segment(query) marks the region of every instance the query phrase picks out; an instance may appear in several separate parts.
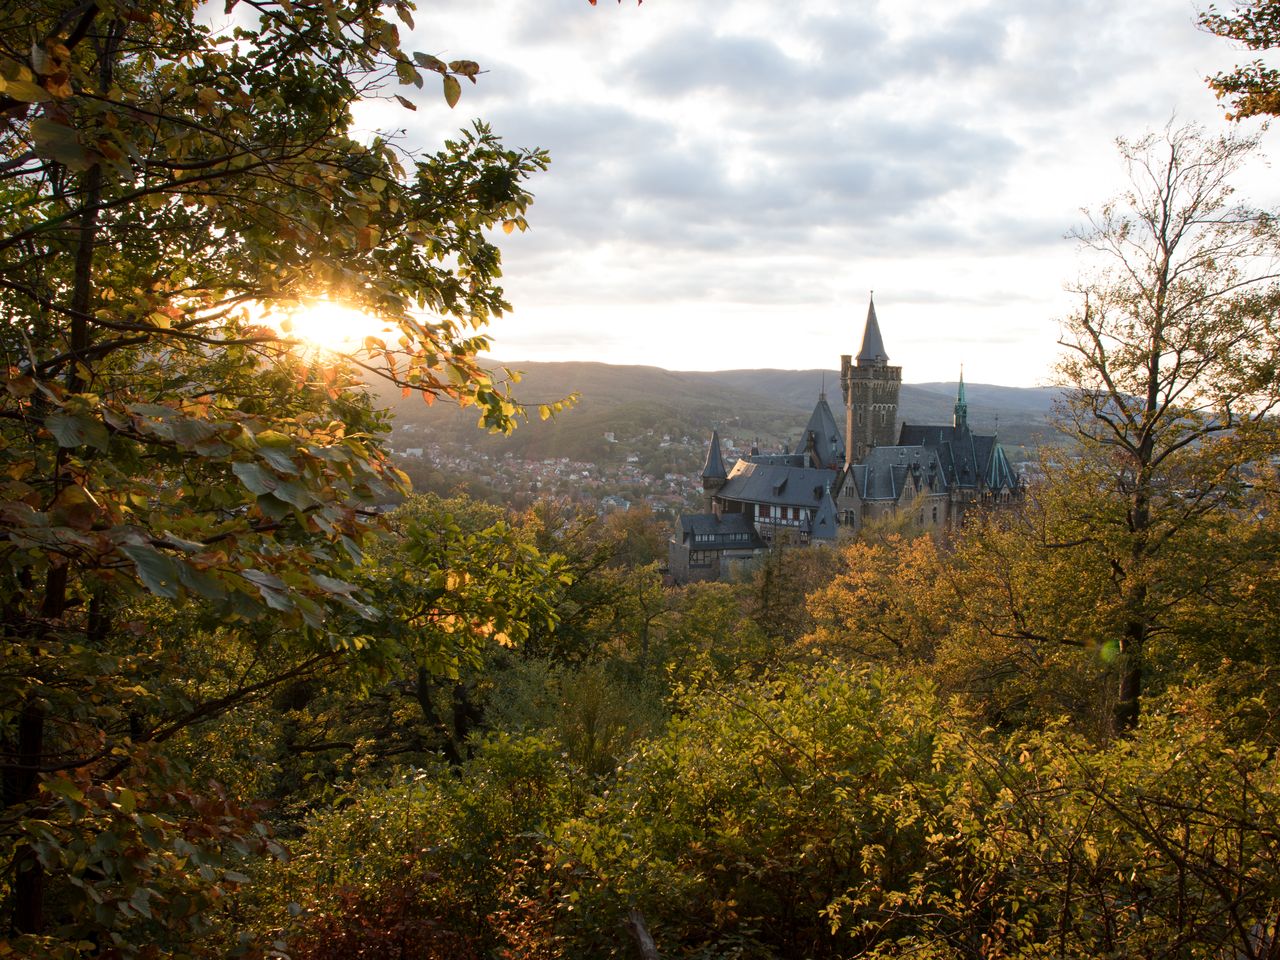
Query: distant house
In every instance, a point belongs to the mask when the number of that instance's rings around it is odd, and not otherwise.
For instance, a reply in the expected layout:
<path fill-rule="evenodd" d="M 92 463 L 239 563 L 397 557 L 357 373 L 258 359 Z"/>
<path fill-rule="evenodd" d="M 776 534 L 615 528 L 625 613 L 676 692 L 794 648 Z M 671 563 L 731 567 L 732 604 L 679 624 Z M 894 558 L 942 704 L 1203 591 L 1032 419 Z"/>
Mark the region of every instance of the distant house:
<path fill-rule="evenodd" d="M 1022 486 L 996 436 L 971 431 L 962 375 L 951 425 L 896 424 L 902 368 L 889 365 L 873 301 L 869 305 L 860 353 L 841 357 L 844 424 L 840 424 L 822 392 L 793 452 L 761 453 L 756 447 L 726 471 L 719 433 L 714 429 L 702 474 L 705 512 L 681 516 L 669 544 L 669 571 L 675 583 L 724 578 L 735 567 L 778 541 L 803 545 L 835 542 L 840 533 L 855 534 L 866 522 L 902 517 L 924 531 L 940 531 L 962 523 L 966 511 L 977 505 L 1009 504 L 1022 496 Z"/>

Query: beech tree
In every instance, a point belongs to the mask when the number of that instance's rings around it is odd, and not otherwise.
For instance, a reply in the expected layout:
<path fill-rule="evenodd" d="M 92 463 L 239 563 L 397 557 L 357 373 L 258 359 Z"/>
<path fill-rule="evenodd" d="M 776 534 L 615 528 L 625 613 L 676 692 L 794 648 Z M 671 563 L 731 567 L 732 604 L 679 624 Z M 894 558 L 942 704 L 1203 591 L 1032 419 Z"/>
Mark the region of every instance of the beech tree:
<path fill-rule="evenodd" d="M 235 863 L 272 846 L 254 811 L 213 788 L 189 786 L 163 748 L 184 730 L 340 656 L 375 647 L 378 637 L 352 630 L 349 617 L 377 617 L 355 574 L 380 503 L 405 482 L 380 448 L 386 420 L 363 401 L 352 364 L 421 394 L 475 406 L 488 427 L 508 430 L 520 408 L 477 364 L 485 320 L 505 309 L 491 228 L 524 229 L 528 177 L 547 163 L 542 152 L 507 149 L 480 123 L 429 155 L 411 155 L 384 137 L 356 138 L 350 111 L 359 99 L 415 88 L 431 80 L 453 106 L 481 68 L 402 49 L 397 22 L 413 24 L 407 2 L 266 0 L 210 6 L 185 0 L 69 0 L 7 7 L 0 29 L 0 411 L 0 581 L 5 671 L 0 679 L 0 771 L 4 775 L 0 901 L 20 952 L 63 956 L 94 949 L 116 955 L 201 934 L 208 906 L 243 879 Z M 396 331 L 367 341 L 346 363 L 308 358 L 261 323 L 262 310 L 292 308 L 318 297 L 336 298 L 378 315 Z M 213 640 L 197 654 L 176 627 L 181 609 L 193 609 Z"/>
<path fill-rule="evenodd" d="M 1221 73 L 1209 79 L 1210 86 L 1220 98 L 1228 100 L 1234 112 L 1227 116 L 1235 120 L 1258 115 L 1280 115 L 1280 72 L 1260 58 L 1226 73 Z M 1216 35 L 1236 41 L 1253 51 L 1271 50 L 1280 45 L 1280 4 L 1274 0 L 1246 0 L 1236 4 L 1231 13 L 1225 14 L 1213 5 L 1199 19 L 1203 27 Z"/>
<path fill-rule="evenodd" d="M 1076 554 L 1083 575 L 1100 578 L 1110 588 L 1101 641 L 1115 656 L 1119 677 L 1114 723 L 1124 729 L 1137 722 L 1149 640 L 1167 630 L 1177 603 L 1196 587 L 1196 574 L 1212 577 L 1213 561 L 1199 547 L 1207 527 L 1246 513 L 1249 470 L 1276 451 L 1275 411 L 1280 401 L 1280 290 L 1275 216 L 1232 200 L 1231 179 L 1256 148 L 1256 138 L 1208 135 L 1195 128 L 1170 128 L 1161 134 L 1119 143 L 1131 179 L 1128 191 L 1096 212 L 1079 238 L 1086 251 L 1097 255 L 1098 270 L 1076 288 L 1081 305 L 1065 322 L 1061 375 L 1071 388 L 1064 412 L 1065 425 L 1078 443 L 1078 457 L 1062 464 L 1049 496 L 1054 513 L 1046 548 Z"/>

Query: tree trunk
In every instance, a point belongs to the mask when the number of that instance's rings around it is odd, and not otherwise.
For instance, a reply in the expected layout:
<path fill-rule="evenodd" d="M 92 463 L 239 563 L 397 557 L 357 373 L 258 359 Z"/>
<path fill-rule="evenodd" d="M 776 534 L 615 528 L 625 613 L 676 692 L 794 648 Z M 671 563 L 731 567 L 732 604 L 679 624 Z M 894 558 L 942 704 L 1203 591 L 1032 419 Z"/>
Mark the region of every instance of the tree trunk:
<path fill-rule="evenodd" d="M 449 727 L 438 715 L 432 700 L 433 680 L 431 672 L 420 665 L 417 670 L 416 698 L 425 721 L 440 737 L 443 749 L 450 764 L 456 766 L 461 764 L 462 758 L 456 747 Z"/>
<path fill-rule="evenodd" d="M 656 945 L 646 926 L 643 916 L 639 910 L 633 909 L 629 911 L 627 926 L 635 942 L 643 960 L 660 960 L 660 956 L 657 950 Z"/>
<path fill-rule="evenodd" d="M 82 207 L 78 222 L 76 252 L 70 303 L 71 313 L 70 349 L 74 355 L 86 350 L 91 343 L 87 319 L 92 309 L 94 294 L 93 274 L 103 182 L 102 166 L 95 165 L 84 174 Z M 47 711 L 40 699 L 32 699 L 20 711 L 14 788 L 5 799 L 15 805 L 30 804 L 37 798 L 39 787 L 39 771 L 45 760 Z M 44 928 L 45 874 L 33 851 L 25 844 L 16 851 L 13 896 L 13 926 L 18 933 L 39 934 Z M 64 564 L 52 569 L 46 579 L 40 614 L 39 632 L 48 633 L 61 628 L 58 624 L 66 612 L 69 577 L 68 567 Z M 111 79 L 115 44 L 111 30 L 101 55 L 99 74 L 105 89 Z M 69 365 L 66 375 L 67 388 L 70 393 L 82 392 L 87 386 L 83 363 L 78 360 Z M 57 495 L 62 485 L 62 471 L 67 452 L 60 449 L 56 458 L 53 495 Z"/>
<path fill-rule="evenodd" d="M 1119 685 L 1118 698 L 1113 714 L 1115 731 L 1120 732 L 1131 730 L 1137 725 L 1139 716 L 1143 674 L 1142 653 L 1142 639 L 1137 640 L 1131 632 L 1120 662 L 1121 673 Z M 1135 623 L 1130 625 L 1130 630 L 1143 630 L 1143 625 Z"/>

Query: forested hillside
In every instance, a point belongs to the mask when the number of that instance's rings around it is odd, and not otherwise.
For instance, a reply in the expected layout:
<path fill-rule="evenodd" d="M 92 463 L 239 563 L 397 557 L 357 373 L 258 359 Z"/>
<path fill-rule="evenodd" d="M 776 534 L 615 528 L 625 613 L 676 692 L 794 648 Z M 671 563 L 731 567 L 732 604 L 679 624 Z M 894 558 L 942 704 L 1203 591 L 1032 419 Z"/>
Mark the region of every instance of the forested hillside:
<path fill-rule="evenodd" d="M 578 395 L 574 406 L 546 423 L 535 418 L 512 435 L 487 438 L 477 433 L 474 414 L 446 405 L 426 406 L 414 397 L 401 399 L 396 391 L 384 390 L 376 396 L 394 411 L 397 423 L 420 427 L 420 434 L 444 443 L 476 445 L 487 451 L 524 459 L 562 457 L 589 462 L 620 454 L 603 439 L 607 432 L 622 440 L 653 433 L 704 440 L 713 427 L 772 445 L 795 444 L 826 381 L 828 399 L 836 409 L 841 405 L 838 371 L 751 370 L 714 372 L 671 371 L 648 367 L 568 362 L 493 362 L 491 369 L 519 371 L 518 393 L 532 404 L 563 399 L 571 392 Z M 1013 450 L 1061 441 L 1051 422 L 1053 403 L 1063 395 L 1057 388 L 1019 388 L 966 383 L 971 422 L 981 431 L 998 430 L 1002 441 Z M 903 384 L 898 416 L 905 422 L 951 424 L 957 384 Z"/>

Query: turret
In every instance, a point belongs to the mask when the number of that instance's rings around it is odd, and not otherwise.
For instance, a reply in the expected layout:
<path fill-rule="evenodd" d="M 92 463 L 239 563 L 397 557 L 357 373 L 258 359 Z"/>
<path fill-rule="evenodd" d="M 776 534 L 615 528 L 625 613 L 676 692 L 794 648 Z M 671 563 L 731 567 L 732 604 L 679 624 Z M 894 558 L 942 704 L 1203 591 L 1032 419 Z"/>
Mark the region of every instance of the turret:
<path fill-rule="evenodd" d="M 961 367 L 957 398 L 954 409 L 953 425 L 957 431 L 961 431 L 967 428 L 967 406 L 963 376 L 963 367 Z"/>
<path fill-rule="evenodd" d="M 861 349 L 857 357 L 857 366 L 887 366 L 888 358 L 879 327 L 872 293 L 870 300 Z"/>
<path fill-rule="evenodd" d="M 722 455 L 718 430 L 713 430 L 705 464 L 701 475 L 703 486 L 706 513 L 715 513 L 715 496 L 724 486 L 727 481 L 727 476 Z"/>

